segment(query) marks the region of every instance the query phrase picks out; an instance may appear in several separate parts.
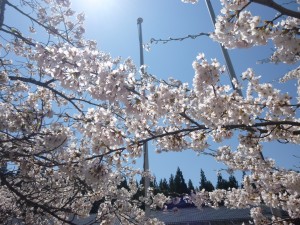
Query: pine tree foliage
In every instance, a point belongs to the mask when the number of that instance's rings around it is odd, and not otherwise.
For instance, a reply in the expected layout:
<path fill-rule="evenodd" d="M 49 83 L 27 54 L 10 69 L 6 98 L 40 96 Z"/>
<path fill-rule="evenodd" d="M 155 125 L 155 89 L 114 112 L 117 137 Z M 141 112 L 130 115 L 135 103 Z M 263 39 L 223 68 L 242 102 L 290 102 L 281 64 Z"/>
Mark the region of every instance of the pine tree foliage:
<path fill-rule="evenodd" d="M 168 181 L 167 182 L 166 178 L 164 178 L 160 180 L 159 185 L 159 192 L 162 193 L 167 196 L 170 192 L 170 189 Z"/>
<path fill-rule="evenodd" d="M 182 172 L 178 166 L 174 180 L 175 190 L 174 190 L 176 194 L 187 194 L 188 192 L 187 183 L 186 185 L 185 180 L 183 176 Z"/>
<path fill-rule="evenodd" d="M 171 194 L 175 193 L 175 183 L 174 176 L 175 175 L 171 174 L 169 180 L 169 193 L 173 193 Z"/>
<path fill-rule="evenodd" d="M 188 187 L 189 193 L 193 192 L 195 189 L 195 188 L 190 178 L 188 181 Z"/>
<path fill-rule="evenodd" d="M 229 187 L 232 188 L 236 188 L 236 190 L 239 186 L 238 182 L 235 177 L 235 176 L 231 174 L 229 177 L 228 184 Z"/>
<path fill-rule="evenodd" d="M 203 170 L 201 168 L 200 175 L 200 185 L 199 187 L 200 191 L 203 189 L 207 191 L 213 191 L 214 189 L 214 188 L 213 184 L 209 181 L 207 179 Z"/>
<path fill-rule="evenodd" d="M 217 181 L 216 188 L 218 189 L 222 189 L 227 190 L 232 188 L 236 188 L 236 190 L 239 186 L 237 181 L 234 175 L 231 174 L 229 177 L 229 180 L 224 179 L 221 173 L 218 173 L 217 177 Z"/>

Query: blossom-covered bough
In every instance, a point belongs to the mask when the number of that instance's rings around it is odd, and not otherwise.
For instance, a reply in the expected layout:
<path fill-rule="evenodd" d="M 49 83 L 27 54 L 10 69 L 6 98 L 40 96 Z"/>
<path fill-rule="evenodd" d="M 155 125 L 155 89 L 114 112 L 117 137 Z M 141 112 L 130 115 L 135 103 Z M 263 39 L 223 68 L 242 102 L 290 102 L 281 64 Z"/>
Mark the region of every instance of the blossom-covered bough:
<path fill-rule="evenodd" d="M 233 170 L 247 171 L 242 189 L 219 190 L 209 193 L 202 191 L 193 196 L 194 202 L 200 207 L 203 203 L 214 206 L 223 200 L 228 207 L 253 207 L 250 213 L 257 224 L 285 221 L 295 223 L 300 217 L 300 173 L 277 168 L 273 160 L 264 158 L 262 153 L 263 143 L 278 140 L 298 144 L 300 140 L 299 99 L 300 89 L 298 84 L 298 96 L 290 96 L 277 90 L 270 84 L 261 83 L 259 78 L 251 68 L 241 75 L 248 82 L 245 97 L 241 97 L 227 85 L 220 84 L 219 78 L 226 72 L 217 60 L 208 61 L 202 53 L 193 64 L 195 72 L 192 88 L 176 80 L 162 81 L 146 73 L 138 75 L 132 60 L 112 59 L 108 54 L 98 51 L 96 42 L 83 39 L 84 30 L 83 26 L 84 14 L 77 14 L 71 10 L 69 0 L 21 0 L 17 1 L 1 0 L 0 19 L 1 54 L 0 63 L 0 163 L 2 168 L 0 172 L 0 221 L 5 224 L 11 221 L 27 224 L 73 224 L 76 216 L 87 217 L 94 202 L 99 200 L 100 206 L 95 219 L 103 224 L 109 224 L 118 219 L 124 224 L 160 224 L 155 218 L 146 218 L 140 206 L 143 200 L 154 207 L 161 206 L 166 200 L 166 196 L 149 194 L 149 199 L 134 199 L 138 188 L 135 184 L 135 176 L 142 173 L 126 165 L 141 156 L 143 142 L 153 141 L 158 151 L 181 151 L 185 149 L 192 149 L 199 153 L 210 154 Z M 246 47 L 265 44 L 268 39 L 272 40 L 276 50 L 270 59 L 275 62 L 297 63 L 299 59 L 299 12 L 280 10 L 281 15 L 264 24 L 245 9 L 252 2 L 262 3 L 267 1 L 246 1 L 223 1 L 223 15 L 218 17 L 215 32 L 210 36 L 229 48 Z M 264 218 L 260 209 L 261 204 L 288 212 L 289 218 Z M 8 8 L 28 21 L 28 27 L 18 27 L 10 21 L 5 21 L 5 12 Z M 239 134 L 237 150 L 221 144 L 223 140 L 232 138 Z M 283 76 L 282 80 L 300 79 L 299 68 Z M 221 145 L 216 152 L 207 152 L 210 140 Z M 118 187 L 125 176 L 129 181 L 129 190 Z"/>

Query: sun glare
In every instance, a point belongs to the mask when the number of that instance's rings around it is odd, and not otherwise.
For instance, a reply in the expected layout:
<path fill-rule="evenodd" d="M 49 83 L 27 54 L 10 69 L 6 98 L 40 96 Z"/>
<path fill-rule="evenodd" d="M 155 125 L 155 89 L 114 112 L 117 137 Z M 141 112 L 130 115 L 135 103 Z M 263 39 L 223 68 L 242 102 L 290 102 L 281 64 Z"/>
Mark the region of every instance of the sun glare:
<path fill-rule="evenodd" d="M 109 10 L 112 10 L 113 5 L 114 7 L 115 1 L 113 0 L 76 0 L 77 4 L 80 5 L 80 6 L 84 11 L 89 12 L 105 12 Z"/>

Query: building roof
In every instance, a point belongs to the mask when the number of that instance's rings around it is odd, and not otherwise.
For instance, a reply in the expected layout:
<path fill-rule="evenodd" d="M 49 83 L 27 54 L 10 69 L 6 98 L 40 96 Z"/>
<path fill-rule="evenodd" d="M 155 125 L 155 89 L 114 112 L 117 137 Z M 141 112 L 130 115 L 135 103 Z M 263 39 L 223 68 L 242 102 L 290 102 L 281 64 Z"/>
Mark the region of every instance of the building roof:
<path fill-rule="evenodd" d="M 182 208 L 178 209 L 174 208 L 172 210 L 162 211 L 152 211 L 151 216 L 156 218 L 168 224 L 233 224 L 243 222 L 247 223 L 251 220 L 250 213 L 250 209 L 229 209 L 225 207 L 221 207 L 217 209 L 212 208 L 208 207 L 203 207 L 202 209 L 194 208 Z"/>
<path fill-rule="evenodd" d="M 241 224 L 243 223 L 248 224 L 251 219 L 250 214 L 250 209 L 229 209 L 225 207 L 221 207 L 217 209 L 212 208 L 208 207 L 204 207 L 200 209 L 193 207 L 191 208 L 174 208 L 171 210 L 163 211 L 159 210 L 150 212 L 150 217 L 154 217 L 165 223 L 167 225 L 228 225 Z M 78 225 L 91 224 L 90 222 L 95 221 L 95 214 L 91 214 L 89 218 L 76 218 L 73 222 Z M 114 225 L 121 224 L 117 219 Z M 98 225 L 98 222 L 94 222 L 93 225 Z"/>
<path fill-rule="evenodd" d="M 175 208 L 168 210 L 152 210 L 150 213 L 150 217 L 156 218 L 163 222 L 167 225 L 226 225 L 249 224 L 252 220 L 250 216 L 250 208 L 240 209 L 230 209 L 223 206 L 216 209 L 209 207 L 204 207 L 201 209 L 195 207 L 185 208 Z M 92 214 L 86 218 L 75 218 L 74 223 L 78 225 L 88 224 L 99 225 L 99 222 L 94 222 L 96 214 Z M 269 207 L 263 206 L 262 205 L 263 213 L 266 217 L 271 217 L 272 215 Z M 117 225 L 121 224 L 117 218 L 114 224 Z"/>

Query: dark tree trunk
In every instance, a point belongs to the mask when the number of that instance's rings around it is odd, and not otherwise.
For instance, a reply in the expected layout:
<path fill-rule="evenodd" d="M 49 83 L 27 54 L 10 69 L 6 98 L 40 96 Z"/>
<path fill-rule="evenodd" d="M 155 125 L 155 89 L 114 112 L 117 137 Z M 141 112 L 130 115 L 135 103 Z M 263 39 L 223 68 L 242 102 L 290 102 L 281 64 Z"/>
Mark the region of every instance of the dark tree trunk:
<path fill-rule="evenodd" d="M 0 0 L 0 28 L 1 30 L 4 20 L 4 15 L 5 7 L 7 0 Z"/>

